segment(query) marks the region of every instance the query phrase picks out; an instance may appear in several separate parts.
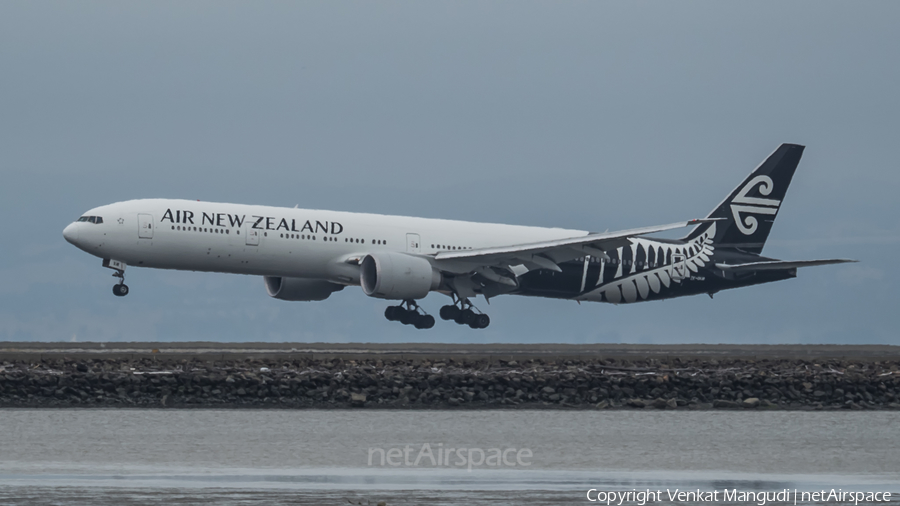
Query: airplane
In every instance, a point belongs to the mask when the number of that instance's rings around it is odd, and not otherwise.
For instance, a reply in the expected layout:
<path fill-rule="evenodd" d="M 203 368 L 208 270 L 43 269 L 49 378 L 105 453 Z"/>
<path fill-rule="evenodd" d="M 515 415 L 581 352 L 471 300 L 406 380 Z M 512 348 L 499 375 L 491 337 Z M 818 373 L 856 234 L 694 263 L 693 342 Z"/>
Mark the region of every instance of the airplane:
<path fill-rule="evenodd" d="M 126 296 L 130 291 L 124 280 L 126 266 L 241 274 L 262 276 L 268 296 L 285 301 L 321 301 L 348 286 L 358 286 L 370 297 L 401 302 L 385 309 L 385 318 L 421 329 L 433 328 L 436 320 L 417 303 L 432 291 L 450 296 L 451 303 L 440 308 L 440 318 L 476 329 L 487 328 L 491 318 L 473 305 L 472 299 L 480 295 L 487 299 L 506 294 L 623 304 L 702 294 L 794 278 L 801 267 L 854 262 L 846 259 L 785 261 L 763 256 L 762 251 L 805 146 L 783 143 L 767 158 L 705 218 L 614 232 L 599 232 L 304 209 L 167 199 L 145 199 L 120 202 L 91 209 L 63 230 L 64 239 L 84 251 L 102 259 L 102 266 L 115 270 L 114 296 Z M 694 228 L 681 239 L 650 238 L 646 235 L 690 226 Z"/>

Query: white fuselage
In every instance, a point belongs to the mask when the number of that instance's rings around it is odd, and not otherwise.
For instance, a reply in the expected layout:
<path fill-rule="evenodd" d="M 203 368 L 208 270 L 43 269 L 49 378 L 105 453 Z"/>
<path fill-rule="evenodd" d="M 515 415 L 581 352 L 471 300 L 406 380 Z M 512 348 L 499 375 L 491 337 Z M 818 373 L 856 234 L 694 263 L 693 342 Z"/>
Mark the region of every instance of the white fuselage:
<path fill-rule="evenodd" d="M 321 279 L 348 285 L 359 285 L 358 268 L 348 263 L 347 259 L 381 251 L 391 251 L 422 255 L 430 255 L 438 252 L 521 244 L 586 235 L 585 231 L 343 212 L 167 199 L 147 199 L 121 202 L 95 208 L 84 215 L 102 218 L 102 223 L 81 221 L 70 224 L 64 231 L 65 238 L 81 249 L 100 258 L 117 260 L 131 266 L 183 270 Z"/>

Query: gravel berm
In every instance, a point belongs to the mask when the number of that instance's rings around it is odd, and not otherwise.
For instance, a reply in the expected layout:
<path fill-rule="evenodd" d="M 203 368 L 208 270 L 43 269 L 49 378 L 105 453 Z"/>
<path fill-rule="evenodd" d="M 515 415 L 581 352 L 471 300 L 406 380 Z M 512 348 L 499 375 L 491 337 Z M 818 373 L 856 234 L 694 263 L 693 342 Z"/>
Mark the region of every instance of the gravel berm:
<path fill-rule="evenodd" d="M 163 343 L 0 343 L 0 407 L 172 407 L 402 409 L 796 409 L 900 409 L 900 348 L 892 346 L 780 346 L 694 345 L 665 346 L 637 345 L 390 345 Z"/>

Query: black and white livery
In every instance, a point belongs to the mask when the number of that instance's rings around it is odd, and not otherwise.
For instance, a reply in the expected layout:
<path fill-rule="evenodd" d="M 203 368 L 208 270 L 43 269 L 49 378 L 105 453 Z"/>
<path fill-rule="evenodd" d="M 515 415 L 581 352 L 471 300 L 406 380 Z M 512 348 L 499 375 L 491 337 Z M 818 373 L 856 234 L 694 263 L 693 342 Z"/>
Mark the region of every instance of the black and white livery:
<path fill-rule="evenodd" d="M 631 303 L 715 292 L 795 277 L 799 267 L 850 262 L 844 259 L 784 261 L 762 256 L 762 250 L 805 147 L 784 143 L 748 176 L 735 190 L 704 219 L 606 233 L 381 215 L 166 199 L 131 200 L 94 208 L 62 231 L 66 240 L 102 260 L 120 281 L 112 289 L 117 297 L 129 294 L 124 281 L 126 266 L 261 275 L 269 296 L 286 301 L 321 301 L 347 286 L 359 286 L 367 296 L 401 302 L 386 309 L 385 318 L 420 328 L 431 328 L 436 320 L 416 303 L 434 290 L 450 297 L 452 302 L 440 308 L 439 317 L 475 328 L 487 327 L 491 319 L 471 304 L 479 294 L 487 299 L 507 294 L 614 303 Z M 681 240 L 650 238 L 646 235 L 693 225 L 693 229 Z"/>

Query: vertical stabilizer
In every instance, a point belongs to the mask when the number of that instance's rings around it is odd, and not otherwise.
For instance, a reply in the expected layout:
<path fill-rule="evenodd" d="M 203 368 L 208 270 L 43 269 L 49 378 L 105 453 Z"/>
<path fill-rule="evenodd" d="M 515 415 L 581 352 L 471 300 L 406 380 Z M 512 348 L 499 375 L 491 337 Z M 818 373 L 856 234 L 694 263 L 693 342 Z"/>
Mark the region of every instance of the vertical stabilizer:
<path fill-rule="evenodd" d="M 782 144 L 761 164 L 717 207 L 707 217 L 717 219 L 714 243 L 721 248 L 736 248 L 749 253 L 760 254 L 771 229 L 803 152 L 804 146 L 793 144 Z M 703 232 L 709 225 L 700 225 L 686 239 L 692 238 Z"/>

